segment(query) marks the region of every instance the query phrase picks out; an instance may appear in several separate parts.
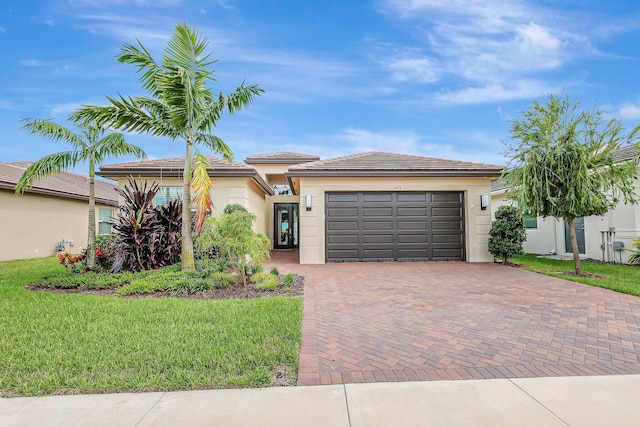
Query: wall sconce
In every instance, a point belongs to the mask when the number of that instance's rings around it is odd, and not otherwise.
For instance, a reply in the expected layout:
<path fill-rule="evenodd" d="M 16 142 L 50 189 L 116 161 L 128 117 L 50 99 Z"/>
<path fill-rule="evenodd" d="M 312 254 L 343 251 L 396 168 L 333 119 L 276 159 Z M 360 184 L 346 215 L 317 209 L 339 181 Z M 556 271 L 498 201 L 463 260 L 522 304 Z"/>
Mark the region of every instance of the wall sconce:
<path fill-rule="evenodd" d="M 312 205 L 312 196 L 309 194 L 308 193 L 305 197 L 306 203 L 306 211 L 311 211 Z"/>
<path fill-rule="evenodd" d="M 486 210 L 489 205 L 490 201 L 489 194 L 485 193 L 482 193 L 480 197 L 480 204 L 481 210 Z"/>

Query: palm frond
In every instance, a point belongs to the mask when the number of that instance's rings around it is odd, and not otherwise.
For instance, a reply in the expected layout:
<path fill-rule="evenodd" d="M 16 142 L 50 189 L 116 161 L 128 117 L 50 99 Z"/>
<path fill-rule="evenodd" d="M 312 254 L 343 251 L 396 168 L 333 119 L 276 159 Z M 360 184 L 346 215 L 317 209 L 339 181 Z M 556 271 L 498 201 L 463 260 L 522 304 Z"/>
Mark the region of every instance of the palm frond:
<path fill-rule="evenodd" d="M 67 152 L 61 152 L 48 155 L 33 163 L 25 170 L 16 185 L 15 190 L 15 194 L 21 194 L 26 190 L 31 188 L 34 183 L 43 178 L 69 169 L 77 165 L 82 160 L 77 151 L 69 151 Z"/>
<path fill-rule="evenodd" d="M 156 83 L 158 74 L 162 73 L 162 69 L 156 62 L 146 48 L 137 39 L 138 47 L 130 44 L 125 44 L 121 50 L 118 59 L 119 63 L 125 63 L 133 65 L 137 67 L 137 72 L 143 72 L 139 80 L 142 84 L 143 88 L 148 91 L 151 96 L 156 97 L 159 95 L 159 90 Z"/>
<path fill-rule="evenodd" d="M 25 123 L 22 128 L 27 130 L 32 134 L 39 134 L 45 138 L 56 142 L 59 141 L 66 141 L 70 143 L 76 148 L 80 149 L 86 146 L 85 142 L 81 136 L 62 126 L 50 120 L 42 119 L 23 119 Z"/>
<path fill-rule="evenodd" d="M 106 159 L 112 157 L 120 157 L 128 155 L 132 155 L 140 159 L 146 159 L 146 154 L 143 149 L 135 145 L 126 142 L 123 134 L 117 133 L 113 133 L 106 136 L 96 143 L 94 147 L 94 159 L 97 164 L 101 163 Z"/>
<path fill-rule="evenodd" d="M 208 171 L 212 166 L 206 157 L 200 153 L 196 153 L 193 158 L 193 167 L 191 187 L 193 191 L 194 196 L 191 201 L 191 205 L 195 210 L 195 214 L 193 218 L 194 231 L 196 235 L 200 235 L 205 220 L 213 211 L 213 201 L 211 195 L 213 187 Z"/>
<path fill-rule="evenodd" d="M 230 162 L 233 160 L 233 153 L 229 146 L 220 138 L 214 135 L 206 133 L 197 133 L 195 136 L 195 143 L 200 144 L 208 148 L 214 152 L 223 156 L 224 159 Z"/>

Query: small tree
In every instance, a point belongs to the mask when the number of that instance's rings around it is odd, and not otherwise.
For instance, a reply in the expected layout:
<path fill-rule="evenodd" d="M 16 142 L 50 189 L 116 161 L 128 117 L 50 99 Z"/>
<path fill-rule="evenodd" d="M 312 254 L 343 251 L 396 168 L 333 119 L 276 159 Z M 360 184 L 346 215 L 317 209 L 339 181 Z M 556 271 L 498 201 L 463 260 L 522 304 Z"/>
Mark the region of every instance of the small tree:
<path fill-rule="evenodd" d="M 622 147 L 637 143 L 640 125 L 626 135 L 622 123 L 615 118 L 605 119 L 605 113 L 596 110 L 584 111 L 577 100 L 572 100 L 566 95 L 559 97 L 550 96 L 546 106 L 535 102 L 523 113 L 523 119 L 511 121 L 511 139 L 516 142 L 506 147 L 506 154 L 509 159 L 507 166 L 503 171 L 502 179 L 512 190 L 511 198 L 517 200 L 521 212 L 531 216 L 554 217 L 564 219 L 568 224 L 573 251 L 575 274 L 582 275 L 574 224 L 576 218 L 594 215 L 603 215 L 622 201 L 626 203 L 635 203 L 637 198 L 634 185 L 637 174 L 639 158 L 622 162 L 616 160 L 615 152 Z"/>
<path fill-rule="evenodd" d="M 246 211 L 236 210 L 231 213 L 224 213 L 216 217 L 207 218 L 204 228 L 199 238 L 199 243 L 206 252 L 216 246 L 219 256 L 223 256 L 229 261 L 229 265 L 240 275 L 243 287 L 246 286 L 245 267 L 250 263 L 260 265 L 269 257 L 269 238 L 261 233 L 255 233 L 252 229 L 252 224 L 256 216 Z"/>
<path fill-rule="evenodd" d="M 523 243 L 526 239 L 526 232 L 523 219 L 517 208 L 512 206 L 500 206 L 495 215 L 495 221 L 493 221 L 489 234 L 488 248 L 490 253 L 495 257 L 501 259 L 504 264 L 508 264 L 508 258 L 515 255 L 523 254 Z"/>

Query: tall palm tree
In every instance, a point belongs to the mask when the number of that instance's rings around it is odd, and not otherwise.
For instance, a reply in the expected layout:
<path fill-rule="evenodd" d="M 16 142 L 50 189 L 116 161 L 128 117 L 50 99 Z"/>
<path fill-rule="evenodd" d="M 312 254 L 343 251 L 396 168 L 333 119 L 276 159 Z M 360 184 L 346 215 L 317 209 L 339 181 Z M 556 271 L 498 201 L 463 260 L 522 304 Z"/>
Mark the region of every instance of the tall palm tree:
<path fill-rule="evenodd" d="M 100 126 L 86 123 L 79 125 L 80 134 L 75 133 L 68 129 L 52 121 L 41 119 L 25 119 L 26 124 L 22 127 L 33 134 L 39 134 L 52 141 L 67 141 L 73 146 L 72 150 L 48 155 L 30 165 L 22 175 L 15 187 L 16 194 L 21 194 L 41 178 L 70 169 L 81 164 L 89 164 L 89 203 L 88 222 L 87 269 L 91 270 L 95 269 L 95 243 L 96 237 L 95 214 L 95 167 L 99 165 L 107 158 L 119 157 L 129 155 L 133 155 L 139 158 L 145 158 L 146 155 L 142 149 L 134 145 L 127 143 L 123 135 L 119 133 L 112 133 L 103 137 L 104 131 Z"/>
<path fill-rule="evenodd" d="M 192 152 L 194 145 L 200 144 L 223 156 L 227 161 L 233 158 L 232 150 L 218 137 L 210 133 L 225 110 L 233 113 L 252 103 L 255 97 L 264 92 L 258 85 L 241 85 L 228 95 L 216 94 L 206 85 L 211 81 L 216 81 L 213 70 L 207 68 L 215 62 L 205 52 L 209 41 L 183 23 L 179 23 L 169 40 L 161 63 L 157 63 L 139 40 L 136 46 L 126 43 L 121 50 L 118 58 L 119 62 L 134 65 L 141 75 L 139 80 L 150 97 L 134 96 L 124 97 L 120 95 L 116 98 L 107 97 L 111 105 L 103 106 L 86 106 L 71 116 L 71 120 L 88 120 L 120 130 L 147 133 L 151 135 L 185 140 L 185 162 L 183 175 L 182 248 L 182 269 L 194 270 L 193 240 L 191 234 L 191 211 L 189 207 L 191 199 Z"/>

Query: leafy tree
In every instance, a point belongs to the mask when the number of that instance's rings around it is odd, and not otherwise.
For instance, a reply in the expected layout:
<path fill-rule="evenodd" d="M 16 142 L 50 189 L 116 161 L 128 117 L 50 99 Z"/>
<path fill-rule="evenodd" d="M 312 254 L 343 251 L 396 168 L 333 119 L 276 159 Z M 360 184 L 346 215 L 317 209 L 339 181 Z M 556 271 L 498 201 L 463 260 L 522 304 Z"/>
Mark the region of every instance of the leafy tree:
<path fill-rule="evenodd" d="M 79 125 L 80 133 L 76 133 L 52 121 L 41 119 L 25 119 L 26 124 L 22 127 L 32 134 L 39 134 L 50 140 L 68 142 L 73 146 L 72 150 L 48 155 L 33 163 L 26 169 L 15 187 L 16 194 L 20 194 L 30 187 L 37 181 L 47 176 L 68 170 L 82 164 L 89 164 L 89 200 L 88 223 L 88 239 L 86 263 L 86 269 L 91 270 L 95 269 L 95 241 L 96 237 L 95 216 L 95 168 L 108 158 L 132 155 L 144 159 L 146 155 L 142 149 L 134 145 L 127 143 L 123 135 L 119 133 L 112 133 L 103 137 L 104 131 L 102 127 L 94 124 L 85 123 Z"/>
<path fill-rule="evenodd" d="M 125 44 L 118 57 L 119 62 L 134 65 L 141 74 L 140 81 L 149 96 L 107 98 L 111 105 L 105 106 L 86 106 L 71 117 L 75 121 L 94 120 L 101 124 L 125 131 L 142 132 L 175 140 L 180 139 L 185 141 L 185 162 L 183 175 L 182 266 L 184 270 L 194 270 L 193 241 L 191 231 L 192 218 L 189 207 L 191 198 L 192 153 L 194 145 L 200 144 L 223 156 L 227 161 L 232 159 L 232 151 L 220 138 L 210 133 L 226 109 L 231 114 L 251 104 L 256 96 L 264 92 L 258 85 L 241 85 L 227 95 L 213 93 L 207 84 L 215 80 L 213 71 L 208 68 L 214 63 L 205 52 L 209 41 L 183 23 L 179 23 L 169 40 L 161 62 L 156 62 L 144 46 L 138 41 L 137 45 Z"/>
<path fill-rule="evenodd" d="M 495 215 L 495 221 L 493 221 L 489 234 L 488 248 L 489 252 L 497 258 L 501 258 L 503 263 L 507 264 L 508 258 L 516 255 L 523 254 L 523 243 L 526 239 L 526 232 L 522 216 L 517 208 L 513 206 L 500 206 Z"/>
<path fill-rule="evenodd" d="M 588 111 L 582 110 L 578 101 L 569 99 L 568 94 L 558 97 L 551 95 L 545 105 L 534 102 L 523 114 L 523 119 L 511 121 L 511 138 L 513 143 L 507 145 L 506 154 L 509 159 L 502 178 L 512 191 L 512 198 L 516 200 L 523 213 L 532 216 L 551 216 L 564 219 L 568 225 L 572 244 L 575 274 L 582 275 L 574 224 L 574 219 L 585 216 L 602 215 L 622 201 L 635 204 L 637 196 L 634 192 L 634 181 L 637 177 L 638 157 L 631 161 L 616 162 L 615 151 L 625 146 L 638 143 L 639 125 L 627 134 L 620 120 L 613 118 L 607 119 L 604 113 L 596 110 Z"/>
<path fill-rule="evenodd" d="M 205 227 L 199 238 L 199 243 L 206 252 L 215 246 L 219 255 L 225 257 L 233 269 L 240 274 L 242 285 L 246 286 L 245 270 L 249 263 L 260 266 L 264 260 L 268 259 L 270 242 L 267 236 L 261 233 L 255 233 L 252 229 L 252 224 L 256 216 L 246 211 L 236 210 L 230 213 L 224 213 L 215 217 L 209 217 L 205 222 Z"/>

